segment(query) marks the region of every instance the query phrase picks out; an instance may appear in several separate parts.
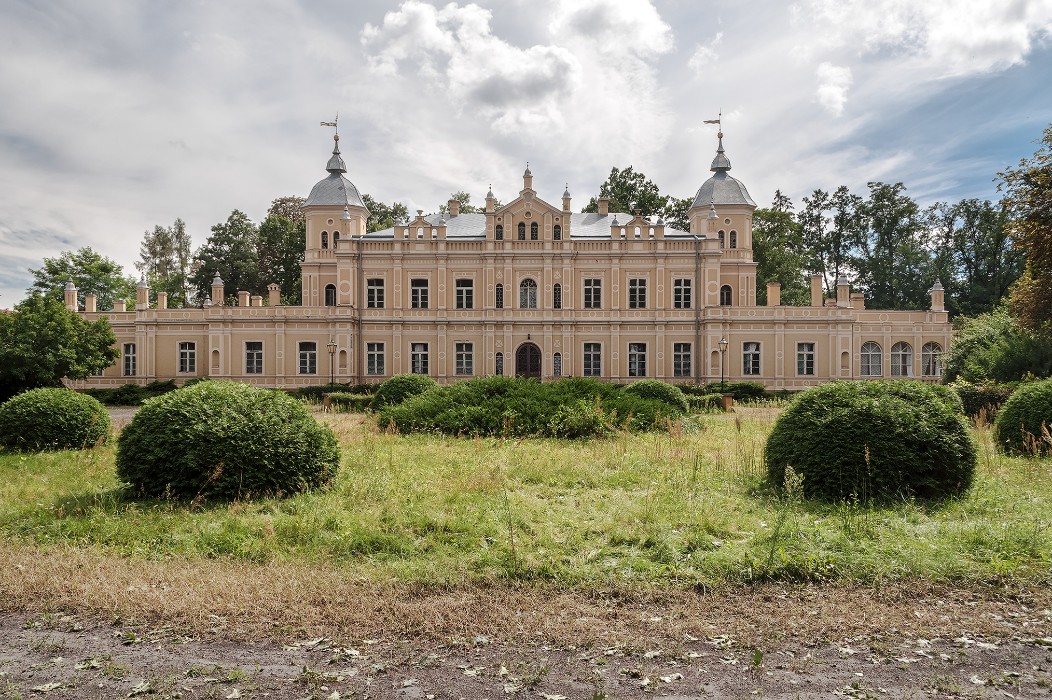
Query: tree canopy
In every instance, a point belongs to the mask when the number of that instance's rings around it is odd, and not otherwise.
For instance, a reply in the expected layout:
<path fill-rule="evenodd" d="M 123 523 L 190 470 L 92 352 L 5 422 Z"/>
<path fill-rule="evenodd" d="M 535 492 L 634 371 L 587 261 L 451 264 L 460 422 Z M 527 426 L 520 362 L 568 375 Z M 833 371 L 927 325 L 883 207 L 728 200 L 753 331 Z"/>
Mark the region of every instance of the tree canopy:
<path fill-rule="evenodd" d="M 191 249 L 191 239 L 184 222 L 177 218 L 171 227 L 155 226 L 154 230 L 145 232 L 140 247 L 140 258 L 136 266 L 154 292 L 167 292 L 168 302 L 171 307 L 184 307 L 190 302 L 192 294 L 188 285 L 192 260 Z"/>
<path fill-rule="evenodd" d="M 27 292 L 31 294 L 37 292 L 62 302 L 64 298 L 63 291 L 68 281 L 72 280 L 78 290 L 78 306 L 83 309 L 84 294 L 94 293 L 97 297 L 97 309 L 102 310 L 111 310 L 115 299 L 124 299 L 134 306 L 136 284 L 133 278 L 125 276 L 121 265 L 110 259 L 99 254 L 89 246 L 73 251 L 64 251 L 58 257 L 44 258 L 41 268 L 28 270 L 34 276 L 34 282 Z"/>
<path fill-rule="evenodd" d="M 633 165 L 623 169 L 613 167 L 607 179 L 600 187 L 599 195 L 592 197 L 581 212 L 598 212 L 598 198 L 604 196 L 610 199 L 609 208 L 610 212 L 634 213 L 638 211 L 640 215 L 646 217 L 661 216 L 668 226 L 682 230 L 689 230 L 686 212 L 692 202 L 690 199 L 678 199 L 661 193 L 657 185 L 640 172 L 634 170 Z"/>

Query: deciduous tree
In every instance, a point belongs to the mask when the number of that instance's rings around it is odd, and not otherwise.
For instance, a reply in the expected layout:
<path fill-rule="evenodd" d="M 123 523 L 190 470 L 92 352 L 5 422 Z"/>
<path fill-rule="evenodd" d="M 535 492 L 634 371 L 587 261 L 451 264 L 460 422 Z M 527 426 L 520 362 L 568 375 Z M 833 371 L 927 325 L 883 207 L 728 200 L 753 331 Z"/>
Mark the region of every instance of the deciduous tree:
<path fill-rule="evenodd" d="M 121 265 L 99 254 L 90 247 L 85 247 L 75 251 L 65 251 L 55 258 L 45 258 L 40 269 L 29 269 L 35 280 L 27 292 L 38 292 L 61 302 L 64 298 L 63 290 L 68 281 L 72 280 L 78 289 L 79 305 L 82 310 L 84 294 L 92 293 L 97 296 L 98 310 L 111 310 L 115 299 L 124 299 L 134 306 L 136 284 L 134 279 L 125 276 Z"/>
<path fill-rule="evenodd" d="M 191 300 L 191 294 L 188 283 L 192 258 L 191 247 L 191 239 L 182 220 L 177 218 L 171 227 L 155 226 L 154 230 L 145 232 L 140 247 L 140 258 L 135 266 L 144 277 L 154 292 L 167 292 L 169 307 L 185 307 Z"/>
<path fill-rule="evenodd" d="M 248 291 L 253 294 L 264 295 L 268 282 L 260 280 L 259 251 L 259 231 L 253 222 L 241 211 L 235 209 L 229 216 L 226 222 L 214 225 L 206 243 L 195 252 L 191 284 L 199 300 L 210 298 L 212 281 L 217 272 L 223 280 L 226 295 L 231 298 L 239 291 Z"/>
<path fill-rule="evenodd" d="M 766 286 L 767 282 L 779 282 L 781 286 L 780 296 L 782 305 L 808 305 L 810 298 L 809 284 L 805 278 L 806 255 L 803 250 L 801 228 L 794 215 L 792 201 L 777 190 L 771 208 L 761 208 L 754 211 L 752 235 L 753 257 L 757 265 L 757 275 L 756 286 L 758 303 L 762 305 L 767 303 Z"/>

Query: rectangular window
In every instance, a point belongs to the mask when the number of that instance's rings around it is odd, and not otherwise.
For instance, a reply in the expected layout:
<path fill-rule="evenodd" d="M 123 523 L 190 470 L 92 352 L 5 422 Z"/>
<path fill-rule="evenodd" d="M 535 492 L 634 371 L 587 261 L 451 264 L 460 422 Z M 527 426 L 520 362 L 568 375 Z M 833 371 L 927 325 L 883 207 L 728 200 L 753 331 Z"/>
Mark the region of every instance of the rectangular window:
<path fill-rule="evenodd" d="M 458 375 L 473 375 L 473 343 L 459 342 L 455 344 L 455 373 Z"/>
<path fill-rule="evenodd" d="M 797 344 L 797 375 L 806 376 L 810 376 L 815 374 L 815 343 L 811 342 L 802 342 Z"/>
<path fill-rule="evenodd" d="M 646 279 L 640 278 L 629 279 L 628 296 L 628 308 L 633 309 L 645 309 L 647 304 L 646 297 L 647 290 Z"/>
<path fill-rule="evenodd" d="M 178 346 L 178 372 L 185 374 L 196 374 L 196 344 L 193 342 L 180 342 Z"/>
<path fill-rule="evenodd" d="M 136 346 L 134 343 L 127 343 L 123 345 L 123 376 L 136 376 L 137 371 Z"/>
<path fill-rule="evenodd" d="M 583 366 L 583 375 L 589 377 L 597 377 L 601 376 L 601 347 L 600 343 L 584 343 Z"/>
<path fill-rule="evenodd" d="M 586 309 L 597 309 L 601 308 L 601 279 L 594 278 L 584 279 L 584 288 L 583 307 Z"/>
<path fill-rule="evenodd" d="M 469 279 L 456 279 L 456 297 L 455 301 L 457 309 L 473 309 L 473 280 Z"/>
<path fill-rule="evenodd" d="M 673 307 L 677 309 L 687 309 L 691 308 L 692 302 L 692 280 L 688 278 L 678 278 L 674 280 L 673 293 Z"/>
<path fill-rule="evenodd" d="M 367 344 L 367 374 L 372 375 L 385 375 L 385 350 L 384 343 L 371 342 Z"/>
<path fill-rule="evenodd" d="M 367 308 L 383 309 L 385 305 L 385 288 L 383 279 L 367 279 Z"/>
<path fill-rule="evenodd" d="M 414 374 L 428 374 L 428 368 L 429 360 L 427 343 L 411 343 L 411 372 Z"/>
<path fill-rule="evenodd" d="M 743 349 L 743 375 L 760 375 L 760 343 L 756 342 L 745 342 Z"/>
<path fill-rule="evenodd" d="M 313 375 L 317 373 L 317 342 L 300 342 L 298 349 L 298 368 L 299 374 Z"/>
<path fill-rule="evenodd" d="M 428 279 L 411 279 L 411 308 L 416 309 L 428 309 Z"/>
<path fill-rule="evenodd" d="M 646 343 L 628 343 L 628 373 L 630 377 L 646 377 Z"/>
<path fill-rule="evenodd" d="M 263 343 L 260 341 L 250 341 L 245 343 L 245 374 L 263 374 Z"/>
<path fill-rule="evenodd" d="M 673 343 L 673 375 L 676 377 L 688 377 L 692 375 L 692 350 L 691 343 Z"/>

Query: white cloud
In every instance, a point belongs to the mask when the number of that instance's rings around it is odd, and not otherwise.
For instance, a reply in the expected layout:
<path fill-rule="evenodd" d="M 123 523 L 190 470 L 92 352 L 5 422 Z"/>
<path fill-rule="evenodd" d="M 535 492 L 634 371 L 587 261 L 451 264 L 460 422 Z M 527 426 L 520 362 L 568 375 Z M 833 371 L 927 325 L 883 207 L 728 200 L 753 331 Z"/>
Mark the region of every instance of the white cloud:
<path fill-rule="evenodd" d="M 712 41 L 706 45 L 698 44 L 694 52 L 688 62 L 688 67 L 697 75 L 702 75 L 704 67 L 717 60 L 719 55 L 716 49 L 722 41 L 723 33 L 719 32 Z"/>
<path fill-rule="evenodd" d="M 833 115 L 838 116 L 842 114 L 847 100 L 847 94 L 852 82 L 852 73 L 850 68 L 834 65 L 828 62 L 823 62 L 817 68 L 816 73 L 818 81 L 816 96 L 818 103 Z"/>

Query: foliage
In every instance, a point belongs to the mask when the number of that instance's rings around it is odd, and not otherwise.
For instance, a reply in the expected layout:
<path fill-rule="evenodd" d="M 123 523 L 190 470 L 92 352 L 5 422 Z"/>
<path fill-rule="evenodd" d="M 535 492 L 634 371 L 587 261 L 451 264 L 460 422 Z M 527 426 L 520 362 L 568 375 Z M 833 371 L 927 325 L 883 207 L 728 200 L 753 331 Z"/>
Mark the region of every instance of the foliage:
<path fill-rule="evenodd" d="M 274 199 L 270 207 L 267 212 L 267 218 L 272 217 L 280 217 L 299 225 L 305 225 L 305 215 L 303 209 L 305 202 L 305 198 L 298 196 L 285 196 Z"/>
<path fill-rule="evenodd" d="M 329 400 L 331 406 L 335 409 L 361 413 L 368 410 L 373 399 L 372 394 L 363 394 L 347 392 L 330 392 L 325 395 Z"/>
<path fill-rule="evenodd" d="M 958 379 L 947 386 L 957 394 L 961 402 L 964 415 L 974 418 L 983 412 L 987 420 L 993 419 L 1007 399 L 1011 396 L 1015 389 L 1015 385 L 990 383 L 973 384 L 963 379 Z"/>
<path fill-rule="evenodd" d="M 864 293 L 867 306 L 871 308 L 890 309 L 924 309 L 929 307 L 928 292 L 935 280 L 929 253 L 925 246 L 925 230 L 921 226 L 918 204 L 905 193 L 906 187 L 901 183 L 890 184 L 871 181 L 869 198 L 860 210 L 865 226 L 859 241 L 859 251 L 853 263 L 858 272 L 857 283 Z"/>
<path fill-rule="evenodd" d="M 115 347 L 116 339 L 105 317 L 90 323 L 77 313 L 67 310 L 60 300 L 34 293 L 18 304 L 13 313 L 0 313 L 0 400 L 25 389 L 60 386 L 62 378 L 83 379 L 100 372 L 116 360 L 119 351 Z"/>
<path fill-rule="evenodd" d="M 853 257 L 860 244 L 864 229 L 864 223 L 861 211 L 864 202 L 861 197 L 851 194 L 847 187 L 842 185 L 832 195 L 818 188 L 810 196 L 803 198 L 804 207 L 798 218 L 801 228 L 803 249 L 807 251 L 810 270 L 823 275 L 825 294 L 831 297 L 835 292 L 837 279 L 851 269 Z"/>
<path fill-rule="evenodd" d="M 192 258 L 191 249 L 191 239 L 186 230 L 185 222 L 177 218 L 171 227 L 156 226 L 152 232 L 145 232 L 140 247 L 140 259 L 135 265 L 137 269 L 145 278 L 154 293 L 163 292 L 168 293 L 168 305 L 172 308 L 185 307 L 193 302 L 192 294 L 188 286 Z"/>
<path fill-rule="evenodd" d="M 791 200 L 777 190 L 771 208 L 761 208 L 753 211 L 753 224 L 752 239 L 753 259 L 757 262 L 756 279 L 757 304 L 764 305 L 768 302 L 766 284 L 770 282 L 779 282 L 781 286 L 780 295 L 782 305 L 803 306 L 810 304 L 810 289 L 804 273 L 808 258 L 800 245 L 801 228 L 793 213 Z"/>
<path fill-rule="evenodd" d="M 850 499 L 864 501 L 906 497 L 943 498 L 962 493 L 971 487 L 978 451 L 964 418 L 949 407 L 944 398 L 923 383 L 901 380 L 889 381 L 831 383 L 804 391 L 777 420 L 767 442 L 765 455 L 769 482 L 778 488 L 785 484 L 789 466 L 802 478 L 802 493 L 808 498 L 835 501 Z"/>
<path fill-rule="evenodd" d="M 402 202 L 396 202 L 391 205 L 387 205 L 374 199 L 369 194 L 363 194 L 362 199 L 370 213 L 367 223 L 367 232 L 372 232 L 393 227 L 398 222 L 408 220 L 408 209 Z"/>
<path fill-rule="evenodd" d="M 999 447 L 1008 454 L 1042 455 L 1052 452 L 1052 378 L 1022 385 L 1007 399 L 997 414 L 995 425 L 995 438 Z"/>
<path fill-rule="evenodd" d="M 179 498 L 244 498 L 287 495 L 327 485 L 334 477 L 339 464 L 339 448 L 330 428 L 319 425 L 302 404 L 281 391 L 260 389 L 232 382 L 210 381 L 179 389 L 146 402 L 119 437 L 116 464 L 118 477 L 129 484 L 135 493 L 147 496 L 173 496 Z"/>
<path fill-rule="evenodd" d="M 193 266 L 195 270 L 190 281 L 197 298 L 203 300 L 210 298 L 212 282 L 217 273 L 224 282 L 224 293 L 229 297 L 235 296 L 237 291 L 248 291 L 254 295 L 264 295 L 266 284 L 260 278 L 260 263 L 258 253 L 259 231 L 253 222 L 241 211 L 233 210 L 225 222 L 212 226 L 210 235 L 204 245 L 195 252 Z"/>
<path fill-rule="evenodd" d="M 124 299 L 133 307 L 136 299 L 136 282 L 124 275 L 122 266 L 114 261 L 99 254 L 90 247 L 85 247 L 75 251 L 64 251 L 56 258 L 44 258 L 41 269 L 29 269 L 34 278 L 33 285 L 26 291 L 30 294 L 39 293 L 62 302 L 64 301 L 64 289 L 68 281 L 72 280 L 78 291 L 78 308 L 83 311 L 85 294 L 97 295 L 97 307 L 100 311 L 113 309 L 115 300 Z"/>
<path fill-rule="evenodd" d="M 678 199 L 661 193 L 658 187 L 642 173 L 636 171 L 631 165 L 623 169 L 612 168 L 608 177 L 600 187 L 599 197 L 609 197 L 609 212 L 614 213 L 624 213 L 633 214 L 637 211 L 644 217 L 662 216 L 668 226 L 682 230 L 689 230 L 689 223 L 686 218 L 686 212 L 692 202 L 690 199 Z M 587 212 L 598 212 L 598 197 L 592 197 L 582 211 Z"/>
<path fill-rule="evenodd" d="M 471 204 L 470 201 L 471 199 L 470 194 L 464 191 L 458 191 L 450 194 L 450 199 L 455 200 L 460 204 L 459 212 L 463 214 L 484 212 L 485 208 L 480 208 Z M 448 202 L 441 204 L 438 211 L 442 214 L 448 214 Z"/>
<path fill-rule="evenodd" d="M 319 385 L 311 385 L 300 387 L 292 391 L 293 395 L 301 399 L 306 400 L 312 403 L 320 403 L 324 395 L 335 392 L 340 393 L 367 394 L 371 395 L 379 386 L 374 384 L 327 383 Z"/>
<path fill-rule="evenodd" d="M 1000 174 L 999 190 L 1005 193 L 1003 203 L 1009 215 L 1008 229 L 1016 246 L 1025 252 L 1026 258 L 1024 273 L 1012 289 L 1011 302 L 1013 313 L 1025 327 L 1035 330 L 1052 320 L 1052 124 L 1044 129 L 1039 149 L 1029 159 L 1022 159 L 1017 167 L 1008 169 Z"/>
<path fill-rule="evenodd" d="M 1004 308 L 972 318 L 960 317 L 955 320 L 955 339 L 944 359 L 944 376 L 948 382 L 959 378 L 974 383 L 1019 381 L 1029 376 L 1046 377 L 1052 375 L 1052 334 L 1047 330 L 1032 331 L 1020 325 Z"/>
<path fill-rule="evenodd" d="M 694 414 L 722 412 L 722 399 L 720 394 L 709 394 L 700 395 L 686 395 L 689 412 Z"/>
<path fill-rule="evenodd" d="M 305 223 L 301 214 L 298 221 L 279 215 L 271 214 L 259 225 L 257 247 L 259 283 L 262 288 L 257 294 L 264 295 L 267 286 L 272 283 L 277 284 L 280 289 L 280 295 L 286 304 L 299 305 L 302 298 L 301 264 L 305 249 Z"/>
<path fill-rule="evenodd" d="M 644 379 L 632 383 L 625 387 L 624 392 L 648 399 L 655 399 L 676 407 L 682 412 L 686 412 L 688 408 L 686 397 L 679 387 L 654 379 Z"/>
<path fill-rule="evenodd" d="M 178 388 L 174 380 L 150 382 L 144 386 L 130 383 L 114 388 L 92 388 L 82 391 L 106 405 L 117 406 L 138 406 L 148 399 L 174 390 Z"/>
<path fill-rule="evenodd" d="M 401 374 L 392 377 L 382 382 L 375 392 L 372 406 L 373 410 L 380 410 L 388 406 L 399 404 L 409 398 L 423 393 L 428 390 L 438 386 L 437 382 L 427 375 L 413 374 Z"/>
<path fill-rule="evenodd" d="M 35 451 L 91 448 L 104 443 L 108 440 L 110 431 L 110 420 L 105 408 L 95 399 L 64 388 L 38 388 L 19 394 L 0 405 L 0 447 L 18 451 Z"/>

